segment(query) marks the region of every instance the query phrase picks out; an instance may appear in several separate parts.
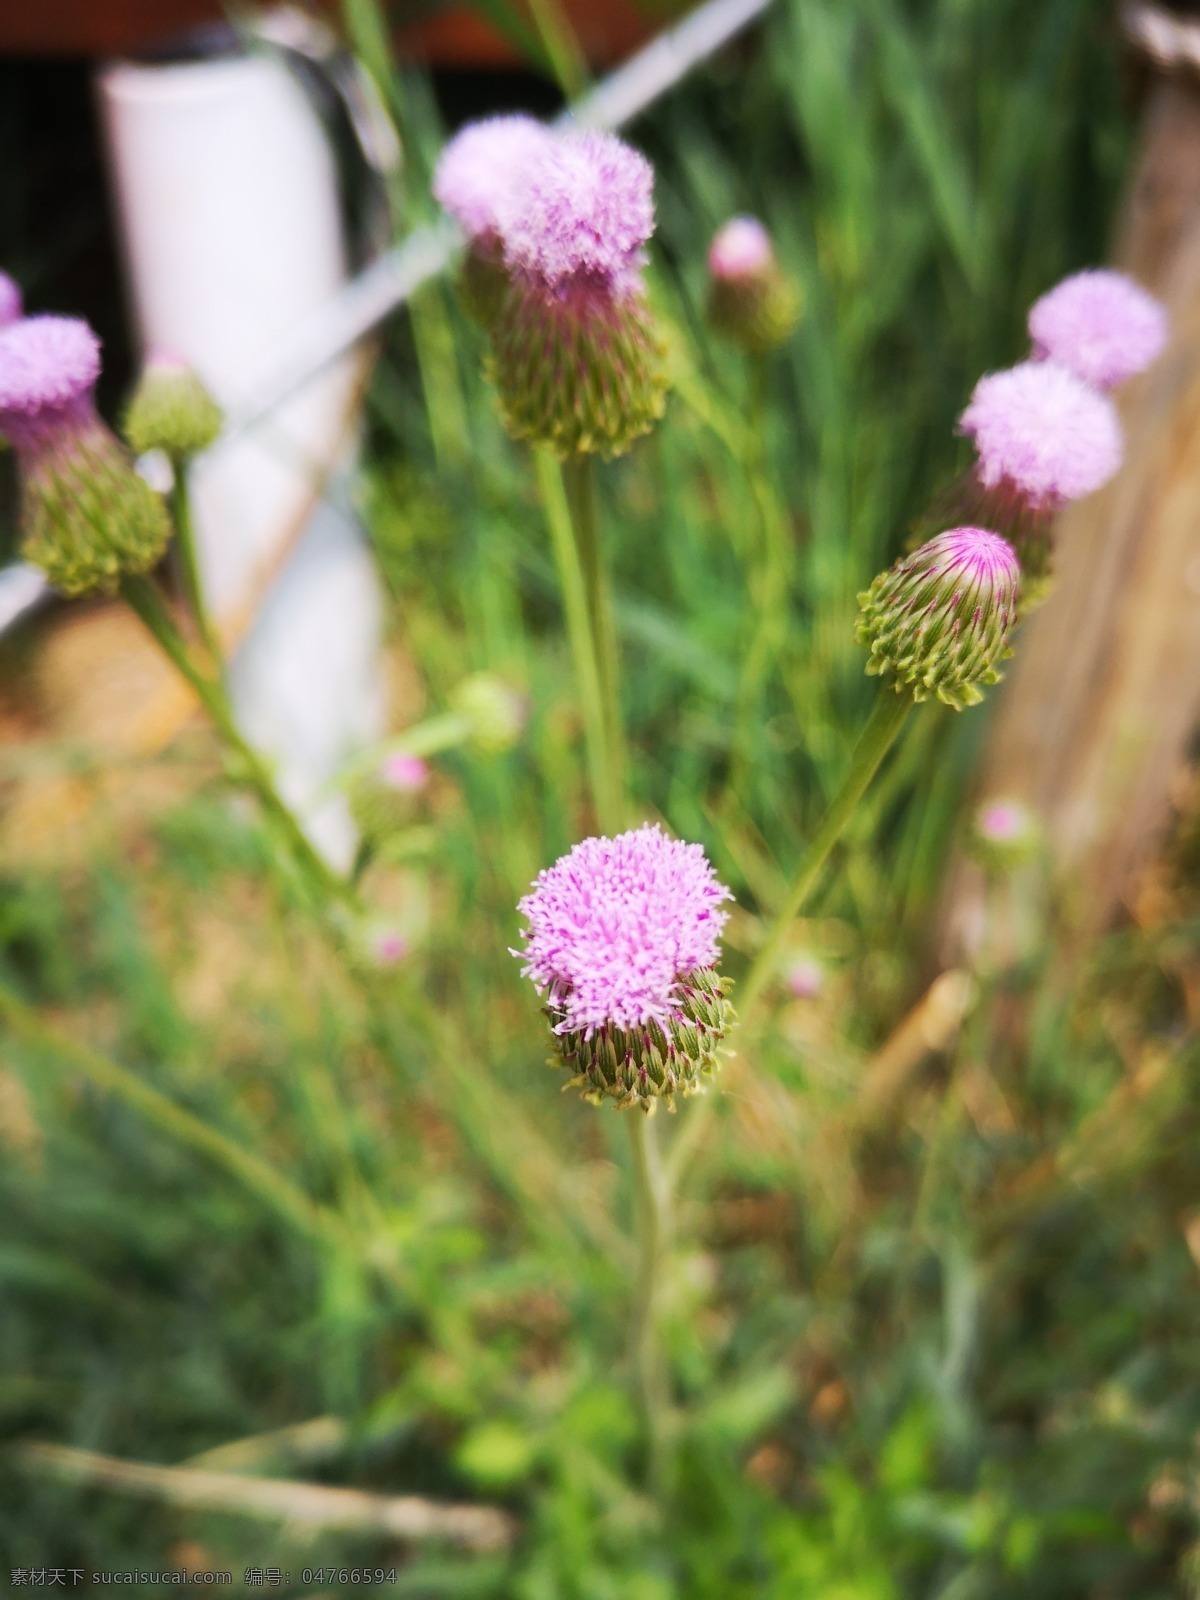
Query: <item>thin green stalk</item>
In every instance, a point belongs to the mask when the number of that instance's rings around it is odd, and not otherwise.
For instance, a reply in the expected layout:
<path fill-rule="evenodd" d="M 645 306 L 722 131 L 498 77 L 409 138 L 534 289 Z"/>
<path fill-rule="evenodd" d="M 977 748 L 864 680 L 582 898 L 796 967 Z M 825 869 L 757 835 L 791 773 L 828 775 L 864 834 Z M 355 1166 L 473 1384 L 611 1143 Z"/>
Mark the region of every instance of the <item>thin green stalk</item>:
<path fill-rule="evenodd" d="M 125 575 L 121 581 L 121 594 L 194 692 L 223 739 L 238 758 L 271 823 L 283 837 L 304 873 L 323 895 L 332 901 L 353 905 L 354 897 L 351 887 L 338 877 L 314 848 L 290 809 L 284 804 L 260 755 L 246 742 L 236 724 L 222 686 L 199 671 L 157 587 L 145 576 Z"/>
<path fill-rule="evenodd" d="M 562 591 L 568 638 L 583 716 L 589 778 L 596 814 L 604 829 L 620 814 L 620 792 L 614 784 L 618 774 L 610 755 L 606 717 L 589 608 L 588 590 L 574 534 L 561 470 L 554 456 L 539 448 L 533 452 L 538 483 L 551 534 L 555 560 Z"/>
<path fill-rule="evenodd" d="M 648 1443 L 648 1480 L 651 1488 L 662 1490 L 666 1467 L 669 1400 L 659 1332 L 660 1291 L 671 1242 L 671 1185 L 660 1155 L 653 1120 L 634 1109 L 623 1117 L 629 1134 L 635 1190 L 634 1198 L 638 1264 L 631 1332 L 631 1351 Z"/>
<path fill-rule="evenodd" d="M 198 559 L 185 466 L 184 462 L 174 462 L 175 479 L 171 492 L 171 504 L 179 561 L 190 610 L 200 636 L 218 675 L 223 675 L 223 656 L 220 643 L 206 603 Z"/>
<path fill-rule="evenodd" d="M 786 897 L 737 994 L 738 1014 L 744 1026 L 771 976 L 790 927 L 817 884 L 826 861 L 906 719 L 913 703 L 910 697 L 886 687 L 880 690 L 873 710 L 859 738 L 843 781 L 829 806 L 793 878 Z"/>
<path fill-rule="evenodd" d="M 598 522 L 594 458 L 583 454 L 567 460 L 561 471 L 586 590 L 590 623 L 604 717 L 608 761 L 611 767 L 609 784 L 612 815 L 600 817 L 604 831 L 616 831 L 624 822 L 625 766 L 623 727 L 620 706 L 619 650 L 611 592 L 603 560 Z"/>
<path fill-rule="evenodd" d="M 177 1142 L 200 1153 L 230 1174 L 305 1238 L 327 1242 L 341 1238 L 342 1231 L 337 1219 L 316 1204 L 263 1158 L 246 1149 L 150 1085 L 124 1066 L 70 1037 L 42 1019 L 37 1011 L 0 985 L 0 1015 L 17 1036 L 69 1064 L 97 1088 L 119 1100 Z"/>
<path fill-rule="evenodd" d="M 784 902 L 774 917 L 763 942 L 744 980 L 735 991 L 739 1027 L 746 1027 L 774 969 L 789 930 L 818 883 L 824 865 L 904 723 L 913 704 L 910 698 L 885 688 L 880 691 L 871 714 L 860 735 L 843 781 L 826 811 L 793 878 Z M 672 1146 L 666 1172 L 672 1186 L 677 1185 L 702 1139 L 715 1110 L 716 1096 L 708 1095 L 699 1100 Z"/>

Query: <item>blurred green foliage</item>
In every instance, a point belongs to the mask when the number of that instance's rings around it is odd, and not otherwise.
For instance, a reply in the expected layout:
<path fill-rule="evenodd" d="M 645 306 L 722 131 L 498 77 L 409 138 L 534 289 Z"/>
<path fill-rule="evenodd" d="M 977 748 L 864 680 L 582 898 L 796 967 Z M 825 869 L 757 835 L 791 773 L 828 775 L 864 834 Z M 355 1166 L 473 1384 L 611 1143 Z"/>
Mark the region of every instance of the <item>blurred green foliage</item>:
<path fill-rule="evenodd" d="M 520 1526 L 512 1554 L 479 1556 L 277 1527 L 51 1483 L 0 1452 L 0 1551 L 7 1566 L 173 1566 L 199 1547 L 218 1566 L 303 1566 L 400 1564 L 395 1594 L 529 1600 L 839 1600 L 1161 1597 L 1195 1592 L 1200 1286 L 1189 1245 L 1200 1116 L 1195 1029 L 1199 903 L 1185 880 L 1167 880 L 1158 915 L 1082 955 L 1037 894 L 1033 943 L 1012 968 L 980 971 L 975 1009 L 881 1118 L 863 1119 L 857 1092 L 877 1049 L 932 977 L 928 928 L 984 719 L 921 711 L 796 938 L 826 964 L 821 996 L 785 1004 L 729 1078 L 687 1183 L 665 1314 L 679 1409 L 677 1478 L 661 1505 L 646 1499 L 624 1369 L 628 1180 L 615 1118 L 558 1095 L 535 1002 L 510 954 L 518 895 L 588 825 L 574 703 L 545 528 L 526 460 L 503 439 L 473 333 L 437 283 L 392 330 L 374 384 L 363 508 L 393 602 L 394 638 L 438 710 L 468 670 L 499 671 L 529 694 L 531 723 L 511 754 L 444 756 L 427 806 L 434 847 L 413 865 L 369 869 L 363 889 L 419 899 L 429 930 L 402 969 L 357 983 L 279 878 L 255 821 L 233 807 L 209 750 L 188 750 L 189 797 L 41 868 L 8 844 L 0 907 L 3 979 L 58 1026 L 268 1164 L 337 1225 L 306 1232 L 227 1163 L 88 1079 L 53 1033 L 7 1035 L 0 1067 L 0 1423 L 10 1440 L 43 1438 L 164 1464 L 322 1415 L 345 1424 L 300 1478 L 507 1506 Z M 753 915 L 771 909 L 843 765 L 873 694 L 851 636 L 855 597 L 957 465 L 953 422 L 978 372 L 1019 355 L 1028 300 L 1066 270 L 1101 258 L 1130 144 L 1108 7 L 1093 0 L 780 0 L 759 39 L 735 47 L 630 131 L 659 172 L 654 294 L 670 322 L 681 387 L 664 427 L 603 479 L 638 806 L 705 845 L 740 900 L 730 966 L 742 963 Z M 763 376 L 705 338 L 703 253 L 715 224 L 741 209 L 763 215 L 806 296 L 803 326 Z M 443 135 L 427 81 L 403 71 L 386 85 L 408 147 L 402 226 L 428 218 L 427 176 Z M 784 548 L 769 549 L 770 507 L 783 507 Z"/>

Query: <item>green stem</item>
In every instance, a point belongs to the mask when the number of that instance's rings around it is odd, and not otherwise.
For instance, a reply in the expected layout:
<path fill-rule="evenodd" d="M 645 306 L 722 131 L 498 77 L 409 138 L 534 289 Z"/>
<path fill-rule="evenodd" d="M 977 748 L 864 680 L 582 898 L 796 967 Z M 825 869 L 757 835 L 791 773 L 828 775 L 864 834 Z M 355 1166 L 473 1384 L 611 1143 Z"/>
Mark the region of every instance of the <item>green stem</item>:
<path fill-rule="evenodd" d="M 601 550 L 597 510 L 595 467 L 592 456 L 580 455 L 568 460 L 561 471 L 586 590 L 590 623 L 604 718 L 608 762 L 610 766 L 609 787 L 610 815 L 600 820 L 605 831 L 616 831 L 623 823 L 625 784 L 624 738 L 620 706 L 619 651 L 611 593 Z"/>
<path fill-rule="evenodd" d="M 238 728 L 222 687 L 198 670 L 158 588 L 144 576 L 124 575 L 120 593 L 194 692 L 223 739 L 239 759 L 245 775 L 273 826 L 277 829 L 311 883 L 329 900 L 354 906 L 354 890 L 334 873 L 310 842 L 296 818 L 278 795 L 269 771 L 261 756 L 248 744 Z"/>
<path fill-rule="evenodd" d="M 561 469 L 555 458 L 547 450 L 534 450 L 535 469 L 550 531 L 563 599 L 567 631 L 583 718 L 589 779 L 596 814 L 602 828 L 607 829 L 620 812 L 619 792 L 614 786 L 615 770 L 610 753 L 605 710 L 592 627 L 588 590 L 573 530 Z"/>
<path fill-rule="evenodd" d="M 669 1400 L 659 1332 L 659 1310 L 662 1275 L 670 1248 L 671 1218 L 671 1189 L 658 1146 L 652 1119 L 635 1110 L 624 1115 L 630 1142 L 635 1189 L 634 1202 L 639 1257 L 631 1330 L 631 1351 L 648 1444 L 648 1480 L 652 1488 L 662 1490 L 666 1459 L 666 1437 L 669 1420 Z"/>
<path fill-rule="evenodd" d="M 913 702 L 907 694 L 898 694 L 889 688 L 882 688 L 855 748 L 848 770 L 811 841 L 791 883 L 785 901 L 773 919 L 765 939 L 737 993 L 738 1013 L 744 1025 L 773 972 L 780 950 L 794 920 L 815 888 L 827 859 L 905 721 Z"/>
<path fill-rule="evenodd" d="M 170 499 L 176 535 L 176 544 L 188 603 L 202 641 L 211 658 L 214 669 L 220 676 L 223 672 L 223 658 L 220 642 L 207 607 L 199 565 L 185 465 L 181 460 L 172 463 L 175 477 Z"/>
<path fill-rule="evenodd" d="M 17 1036 L 67 1063 L 101 1091 L 112 1095 L 180 1144 L 193 1149 L 227 1171 L 305 1237 L 326 1242 L 341 1235 L 339 1223 L 263 1159 L 231 1139 L 142 1080 L 135 1073 L 43 1021 L 38 1012 L 0 986 L 0 1015 Z"/>

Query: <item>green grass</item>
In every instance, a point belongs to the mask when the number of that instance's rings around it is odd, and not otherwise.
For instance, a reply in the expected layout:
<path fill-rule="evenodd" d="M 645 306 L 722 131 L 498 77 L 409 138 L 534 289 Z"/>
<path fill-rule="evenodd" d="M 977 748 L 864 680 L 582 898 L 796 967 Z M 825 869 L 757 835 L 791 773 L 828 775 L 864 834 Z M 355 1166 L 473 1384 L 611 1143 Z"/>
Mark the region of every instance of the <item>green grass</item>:
<path fill-rule="evenodd" d="M 534 998 L 508 953 L 529 879 L 589 828 L 581 738 L 548 535 L 528 460 L 502 436 L 475 335 L 437 284 L 392 328 L 374 388 L 363 506 L 393 603 L 393 630 L 438 711 L 468 670 L 501 672 L 528 693 L 531 722 L 510 754 L 446 754 L 427 809 L 433 848 L 404 867 L 369 870 L 363 890 L 427 905 L 429 933 L 397 976 L 360 981 L 305 913 L 255 822 L 234 809 L 207 751 L 193 752 L 194 794 L 60 872 L 9 861 L 0 912 L 3 978 L 53 1026 L 130 1074 L 119 1081 L 32 1028 L 7 1030 L 0 1087 L 0 1420 L 6 1432 L 163 1464 L 322 1415 L 347 1424 L 339 1446 L 298 1477 L 507 1506 L 521 1529 L 511 1557 L 479 1557 L 295 1532 L 53 1484 L 0 1454 L 0 1550 L 10 1566 L 171 1566 L 181 1544 L 202 1545 L 217 1566 L 303 1566 L 398 1564 L 400 1594 L 528 1600 L 883 1600 L 887 1597 L 1164 1597 L 1188 1591 L 1200 1401 L 1200 1285 L 1185 1238 L 1200 1110 L 1192 1017 L 1197 900 L 1183 879 L 1162 917 L 1079 958 L 1051 905 L 1015 970 L 979 974 L 980 999 L 958 1038 L 919 1069 L 895 1111 L 868 1126 L 855 1113 L 864 1064 L 933 977 L 930 921 L 987 714 L 920 711 L 837 857 L 796 943 L 823 955 L 830 977 L 818 1003 L 781 1006 L 728 1078 L 687 1183 L 664 1315 L 679 1408 L 678 1477 L 657 1506 L 648 1497 L 626 1365 L 630 1185 L 619 1119 L 560 1094 Z M 771 912 L 845 764 L 874 692 L 851 634 L 856 597 L 959 462 L 952 424 L 978 372 L 1018 357 L 1027 302 L 1065 270 L 1101 258 L 1130 144 L 1106 8 L 1097 4 L 782 0 L 759 43 L 731 52 L 630 131 L 659 172 L 654 282 L 684 379 L 662 428 L 603 476 L 602 523 L 613 566 L 636 806 L 704 844 L 739 901 L 728 966 L 744 972 L 755 918 Z M 803 325 L 769 370 L 760 457 L 743 446 L 753 376 L 702 333 L 703 252 L 713 227 L 734 209 L 763 214 L 807 297 Z M 442 137 L 427 84 L 405 72 L 390 87 L 408 144 L 406 218 L 428 215 L 424 179 Z M 764 615 L 783 619 L 752 672 L 745 666 Z M 197 1138 L 147 1088 L 223 1137 Z"/>

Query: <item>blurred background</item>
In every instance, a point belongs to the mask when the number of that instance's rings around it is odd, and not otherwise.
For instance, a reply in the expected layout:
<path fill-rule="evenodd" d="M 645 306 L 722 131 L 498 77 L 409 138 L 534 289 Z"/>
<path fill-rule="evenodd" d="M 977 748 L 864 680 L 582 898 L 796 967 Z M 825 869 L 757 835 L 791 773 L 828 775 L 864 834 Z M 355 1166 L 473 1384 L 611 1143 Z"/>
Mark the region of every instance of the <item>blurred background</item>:
<path fill-rule="evenodd" d="M 788 0 L 702 8 L 713 36 L 666 71 L 625 133 L 656 165 L 653 285 L 683 378 L 663 426 L 604 476 L 637 809 L 703 846 L 738 900 L 727 938 L 735 970 L 755 943 L 845 766 L 873 695 L 853 633 L 856 598 L 967 460 L 953 426 L 979 373 L 1022 358 L 1028 304 L 1066 272 L 1110 260 L 1137 274 L 1169 307 L 1171 349 L 1121 396 L 1129 459 L 1116 483 L 1062 518 L 1057 592 L 1022 629 L 1006 684 L 968 717 L 924 706 L 851 829 L 776 978 L 771 1021 L 727 1063 L 687 1168 L 663 1313 L 678 1406 L 679 1481 L 657 1500 L 644 1490 L 624 1364 L 630 1178 L 616 1117 L 560 1095 L 533 998 L 509 953 L 530 879 L 589 828 L 579 729 L 545 522 L 526 456 L 504 436 L 428 188 L 439 149 L 464 121 L 501 109 L 552 117 L 690 13 L 652 0 L 493 0 L 465 7 L 350 0 L 319 12 L 223 10 L 202 0 L 53 1 L 0 15 L 0 259 L 33 310 L 85 315 L 105 342 L 100 409 L 115 419 L 149 346 L 180 348 L 226 407 L 231 428 L 193 475 L 198 539 L 240 719 L 328 860 L 357 869 L 376 921 L 369 971 L 350 971 L 236 786 L 198 709 L 115 601 L 61 602 L 18 567 L 15 472 L 0 458 L 0 982 L 25 1008 L 0 1038 L 0 1572 L 176 1568 L 301 1593 L 617 1600 L 1157 1597 L 1200 1595 L 1200 793 L 1194 776 L 1200 685 L 1200 24 L 1185 8 L 1069 0 Z M 796 334 L 757 376 L 705 332 L 705 250 L 735 211 L 763 217 L 806 307 Z M 495 738 L 433 738 L 428 779 L 368 816 L 344 773 L 392 737 L 454 717 L 475 674 L 504 685 L 513 714 Z M 755 504 L 780 508 L 785 629 L 760 667 Z M 976 808 L 1001 797 L 1029 808 L 1037 844 L 1003 869 L 969 848 Z M 729 419 L 757 419 L 753 460 Z"/>

